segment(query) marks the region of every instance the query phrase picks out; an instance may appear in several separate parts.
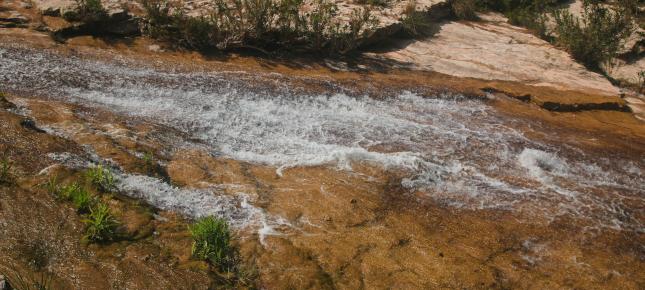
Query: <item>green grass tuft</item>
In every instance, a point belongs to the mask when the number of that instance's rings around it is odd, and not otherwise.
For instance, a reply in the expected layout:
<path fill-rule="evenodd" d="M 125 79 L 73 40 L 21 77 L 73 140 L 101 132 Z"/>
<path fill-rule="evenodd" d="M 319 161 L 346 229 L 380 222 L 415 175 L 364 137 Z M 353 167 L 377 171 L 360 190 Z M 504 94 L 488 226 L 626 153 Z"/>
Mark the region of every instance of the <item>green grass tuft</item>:
<path fill-rule="evenodd" d="M 86 232 L 84 238 L 85 239 L 91 242 L 103 242 L 115 240 L 118 223 L 111 213 L 108 206 L 103 203 L 99 203 L 90 210 L 90 213 L 87 218 L 82 221 L 86 224 Z"/>
<path fill-rule="evenodd" d="M 91 168 L 86 171 L 86 175 L 89 181 L 101 192 L 108 193 L 116 191 L 116 178 L 112 172 L 109 168 L 100 164 Z"/>
<path fill-rule="evenodd" d="M 71 201 L 79 213 L 86 213 L 90 212 L 93 205 L 95 204 L 96 200 L 92 194 L 83 187 L 77 183 L 73 183 L 58 189 L 58 197 L 64 200 Z"/>
<path fill-rule="evenodd" d="M 209 260 L 212 264 L 222 268 L 227 264 L 230 258 L 232 251 L 230 244 L 231 236 L 229 228 L 227 223 L 224 219 L 210 216 L 200 219 L 192 225 L 189 228 L 193 241 L 192 252 L 193 257 L 202 260 Z"/>
<path fill-rule="evenodd" d="M 49 193 L 55 196 L 56 197 L 60 197 L 61 193 L 61 188 L 58 182 L 57 177 L 56 175 L 52 176 L 44 183 L 40 186 L 43 188 Z"/>

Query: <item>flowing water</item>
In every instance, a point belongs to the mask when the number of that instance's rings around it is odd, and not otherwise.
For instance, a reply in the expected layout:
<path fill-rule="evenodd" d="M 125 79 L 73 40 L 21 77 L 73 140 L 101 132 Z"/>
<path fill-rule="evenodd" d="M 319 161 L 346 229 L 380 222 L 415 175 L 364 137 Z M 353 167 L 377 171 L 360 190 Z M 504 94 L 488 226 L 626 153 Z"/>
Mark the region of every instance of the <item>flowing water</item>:
<path fill-rule="evenodd" d="M 567 216 L 586 221 L 586 226 L 643 232 L 642 210 L 645 203 L 644 161 L 593 156 L 581 149 L 527 138 L 514 124 L 518 122 L 500 116 L 481 99 L 470 99 L 455 95 L 422 96 L 404 91 L 379 99 L 362 96 L 351 96 L 335 91 L 311 93 L 296 93 L 283 83 L 266 90 L 261 84 L 271 76 L 238 72 L 191 72 L 157 69 L 124 61 L 105 62 L 13 47 L 0 48 L 0 71 L 1 89 L 27 95 L 37 95 L 103 109 L 169 127 L 187 134 L 185 140 L 171 140 L 177 148 L 195 147 L 204 148 L 213 155 L 273 167 L 279 177 L 288 169 L 322 166 L 350 174 L 357 164 L 378 167 L 401 176 L 400 185 L 410 192 L 421 192 L 427 197 L 447 207 L 470 209 L 495 209 L 516 211 L 531 219 L 551 220 L 559 216 Z M 262 211 L 249 205 L 242 192 L 224 207 L 211 190 L 177 189 L 145 176 L 123 176 L 123 188 L 156 205 L 177 210 L 192 216 L 211 214 L 225 215 L 239 226 L 266 223 L 267 218 Z M 251 212 L 239 214 L 229 204 L 245 205 Z M 281 217 L 272 217 L 275 223 Z"/>
<path fill-rule="evenodd" d="M 258 72 L 222 71 L 198 65 L 189 68 L 131 60 L 106 52 L 102 60 L 2 43 L 0 47 L 0 91 L 11 92 L 19 113 L 35 119 L 38 127 L 86 147 L 85 156 L 54 152 L 45 157 L 73 169 L 104 161 L 116 168 L 120 192 L 141 199 L 159 208 L 178 212 L 188 217 L 215 215 L 226 218 L 235 229 L 241 254 L 258 266 L 263 287 L 271 289 L 341 288 L 345 289 L 424 288 L 593 288 L 600 284 L 611 288 L 639 288 L 642 278 L 645 211 L 645 184 L 643 150 L 597 148 L 586 144 L 604 136 L 564 130 L 526 118 L 513 118 L 499 111 L 491 98 L 470 98 L 453 94 L 424 95 L 406 90 L 375 97 L 357 93 L 355 89 L 319 79 Z M 168 175 L 143 174 L 134 167 L 148 150 L 154 150 L 155 161 L 165 168 Z"/>

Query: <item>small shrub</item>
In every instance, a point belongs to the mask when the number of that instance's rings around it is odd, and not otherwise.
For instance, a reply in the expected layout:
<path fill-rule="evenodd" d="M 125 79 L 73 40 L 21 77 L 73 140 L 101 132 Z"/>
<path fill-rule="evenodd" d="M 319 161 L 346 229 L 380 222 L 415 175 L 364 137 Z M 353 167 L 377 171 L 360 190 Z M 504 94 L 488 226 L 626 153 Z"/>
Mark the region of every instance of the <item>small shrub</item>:
<path fill-rule="evenodd" d="M 403 28 L 403 32 L 412 37 L 422 36 L 426 35 L 424 34 L 431 29 L 432 25 L 426 13 L 416 11 L 416 1 L 412 0 L 406 6 L 403 13 L 403 18 L 402 16 L 401 21 Z"/>
<path fill-rule="evenodd" d="M 91 168 L 86 171 L 86 175 L 90 182 L 100 191 L 106 193 L 116 191 L 116 179 L 114 175 L 110 169 L 100 164 Z"/>
<path fill-rule="evenodd" d="M 109 207 L 103 203 L 99 203 L 91 209 L 87 219 L 82 220 L 86 225 L 86 232 L 83 238 L 91 242 L 104 242 L 114 240 L 118 223 L 109 211 Z"/>
<path fill-rule="evenodd" d="M 79 21 L 87 23 L 97 22 L 102 21 L 107 17 L 107 13 L 101 3 L 101 0 L 75 0 L 77 5 L 77 10 L 73 11 L 66 12 L 63 16 L 66 20 L 71 21 Z"/>
<path fill-rule="evenodd" d="M 306 38 L 309 45 L 312 50 L 322 51 L 328 39 L 326 36 L 327 32 L 332 25 L 332 20 L 337 11 L 337 6 L 333 3 L 321 1 L 316 1 L 316 4 L 313 9 L 309 14 L 305 15 L 307 31 L 306 32 Z"/>
<path fill-rule="evenodd" d="M 231 252 L 230 240 L 231 236 L 227 222 L 223 219 L 210 216 L 200 219 L 189 228 L 193 240 L 192 253 L 193 257 L 202 260 L 207 260 L 221 268 L 225 266 L 229 260 Z"/>
<path fill-rule="evenodd" d="M 619 10 L 613 11 L 603 5 L 595 4 L 585 4 L 583 13 L 581 18 L 576 17 L 567 11 L 563 10 L 556 11 L 554 14 L 556 25 L 557 38 L 556 43 L 567 50 L 575 59 L 589 68 L 599 70 L 602 63 L 607 67 L 611 66 L 611 60 L 616 56 L 618 51 L 623 47 L 625 41 L 632 32 L 632 27 L 631 20 L 623 10 Z"/>
<path fill-rule="evenodd" d="M 360 44 L 359 39 L 368 35 L 371 33 L 376 22 L 375 18 L 372 17 L 370 8 L 365 7 L 363 8 L 357 8 L 352 11 L 349 22 L 344 26 L 336 25 L 332 27 L 331 35 L 329 36 L 330 50 L 342 54 L 346 54 L 356 49 Z"/>
<path fill-rule="evenodd" d="M 3 158 L 0 162 L 0 184 L 9 184 L 13 181 L 12 172 L 11 174 L 12 164 L 8 158 Z"/>
<path fill-rule="evenodd" d="M 542 38 L 551 41 L 552 39 L 546 24 L 548 19 L 547 14 L 563 1 L 561 0 L 501 0 L 478 0 L 476 6 L 481 10 L 488 9 L 503 13 L 508 19 L 511 24 L 525 27 L 533 31 Z"/>
<path fill-rule="evenodd" d="M 451 4 L 451 11 L 454 16 L 458 19 L 469 20 L 477 20 L 478 18 L 476 13 L 478 9 L 477 0 L 454 0 Z"/>
<path fill-rule="evenodd" d="M 505 14 L 511 24 L 525 27 L 534 32 L 538 36 L 543 39 L 550 40 L 551 38 L 548 30 L 547 25 L 548 18 L 546 12 L 529 9 L 516 9 L 511 11 L 510 11 Z"/>

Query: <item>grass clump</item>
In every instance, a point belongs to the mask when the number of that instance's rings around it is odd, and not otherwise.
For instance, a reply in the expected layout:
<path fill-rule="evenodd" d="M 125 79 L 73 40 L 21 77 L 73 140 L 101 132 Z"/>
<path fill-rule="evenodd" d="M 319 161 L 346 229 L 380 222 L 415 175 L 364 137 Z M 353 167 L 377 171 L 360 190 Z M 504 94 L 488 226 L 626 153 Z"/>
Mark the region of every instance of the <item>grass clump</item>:
<path fill-rule="evenodd" d="M 212 265 L 217 267 L 217 272 L 221 282 L 228 287 L 233 288 L 248 288 L 255 289 L 258 276 L 258 272 L 253 263 L 247 264 L 242 260 L 236 248 L 231 245 L 231 233 L 228 224 L 224 219 L 212 216 L 208 216 L 197 220 L 189 228 L 193 241 L 192 250 L 192 256 L 196 259 L 207 261 Z"/>
<path fill-rule="evenodd" d="M 107 167 L 100 164 L 87 170 L 85 174 L 90 183 L 96 187 L 100 191 L 106 193 L 112 192 L 116 191 L 116 179 L 114 175 L 111 170 Z"/>
<path fill-rule="evenodd" d="M 104 203 L 83 186 L 77 182 L 71 183 L 64 186 L 59 185 L 55 176 L 52 176 L 48 181 L 41 185 L 50 193 L 56 196 L 58 199 L 71 202 L 77 210 L 77 212 L 85 217 L 82 221 L 86 226 L 85 233 L 82 240 L 89 242 L 105 242 L 114 240 L 117 234 L 118 222 L 111 213 L 107 204 Z M 96 176 L 105 176 L 106 169 L 100 166 L 98 166 L 88 171 L 93 174 L 86 174 L 95 178 L 94 181 L 99 181 L 104 180 Z"/>
<path fill-rule="evenodd" d="M 41 184 L 42 189 L 43 188 L 49 193 L 55 196 L 56 197 L 60 197 L 61 195 L 61 188 L 59 185 L 57 176 L 54 175 L 49 178 L 45 183 Z"/>
<path fill-rule="evenodd" d="M 0 184 L 11 184 L 13 181 L 13 177 L 11 172 L 12 168 L 12 164 L 8 158 L 2 158 L 0 161 Z"/>
<path fill-rule="evenodd" d="M 223 219 L 210 216 L 198 220 L 192 225 L 189 228 L 193 241 L 192 254 L 195 259 L 206 260 L 223 269 L 230 260 L 232 249 L 230 245 L 231 235 L 227 222 Z"/>
<path fill-rule="evenodd" d="M 92 194 L 83 187 L 77 183 L 73 183 L 54 190 L 58 197 L 64 200 L 71 201 L 79 213 L 87 213 L 91 211 L 93 205 L 95 204 L 96 200 Z"/>
<path fill-rule="evenodd" d="M 99 203 L 91 209 L 89 215 L 82 221 L 86 226 L 86 232 L 84 236 L 84 239 L 91 242 L 107 242 L 115 239 L 118 223 L 111 213 L 108 206 L 103 203 Z"/>
<path fill-rule="evenodd" d="M 581 17 L 579 18 L 564 10 L 555 11 L 554 15 L 557 37 L 556 44 L 567 50 L 572 56 L 575 59 L 587 67 L 591 69 L 599 70 L 602 64 L 608 70 L 611 66 L 611 60 L 617 56 L 619 50 L 623 47 L 626 40 L 632 33 L 632 21 L 625 10 L 621 9 L 614 10 L 597 3 L 590 3 L 586 2 L 584 6 L 584 10 Z"/>

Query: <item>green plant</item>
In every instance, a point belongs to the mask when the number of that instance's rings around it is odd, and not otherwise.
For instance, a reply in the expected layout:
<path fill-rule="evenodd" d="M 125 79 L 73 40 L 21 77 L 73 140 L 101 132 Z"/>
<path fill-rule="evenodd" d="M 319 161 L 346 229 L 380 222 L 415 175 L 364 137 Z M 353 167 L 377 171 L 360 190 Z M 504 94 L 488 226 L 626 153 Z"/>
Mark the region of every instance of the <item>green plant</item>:
<path fill-rule="evenodd" d="M 65 200 L 72 202 L 79 213 L 86 213 L 90 211 L 95 202 L 95 198 L 93 197 L 91 193 L 77 183 L 73 183 L 63 187 L 58 190 L 58 197 Z"/>
<path fill-rule="evenodd" d="M 110 169 L 102 164 L 99 164 L 95 166 L 90 168 L 86 171 L 86 176 L 93 185 L 100 191 L 106 193 L 116 191 L 116 179 L 114 175 Z"/>
<path fill-rule="evenodd" d="M 525 27 L 535 32 L 541 38 L 549 40 L 551 36 L 550 35 L 547 29 L 547 24 L 548 18 L 546 12 L 540 9 L 523 8 L 519 8 L 507 12 L 505 15 L 508 19 L 511 24 Z"/>
<path fill-rule="evenodd" d="M 403 16 L 401 19 L 402 24 L 404 33 L 405 33 L 412 37 L 423 36 L 431 29 L 432 25 L 431 21 L 428 18 L 427 13 L 421 12 L 416 11 L 416 6 L 417 4 L 415 0 L 410 0 L 406 6 L 403 12 Z"/>
<path fill-rule="evenodd" d="M 591 69 L 600 69 L 601 63 L 605 65 L 607 70 L 611 65 L 611 60 L 616 56 L 618 51 L 623 47 L 625 41 L 632 31 L 632 22 L 624 10 L 612 10 L 600 4 L 591 4 L 585 3 L 584 8 L 583 15 L 579 18 L 564 10 L 559 10 L 554 13 L 554 17 L 556 24 L 556 31 L 558 36 L 556 42 L 560 46 L 566 49 L 575 59 Z"/>
<path fill-rule="evenodd" d="M 87 218 L 82 221 L 86 224 L 86 232 L 83 238 L 91 242 L 104 242 L 114 240 L 118 223 L 111 213 L 108 206 L 103 203 L 99 203 L 90 210 L 90 213 Z"/>
<path fill-rule="evenodd" d="M 61 193 L 61 188 L 57 180 L 57 176 L 54 175 L 49 178 L 46 182 L 41 185 L 47 192 L 57 197 L 59 197 Z"/>
<path fill-rule="evenodd" d="M 359 38 L 372 32 L 376 19 L 371 15 L 369 7 L 354 9 L 348 22 L 344 25 L 333 19 L 337 11 L 336 5 L 328 0 L 316 0 L 312 5 L 309 13 L 300 13 L 304 0 L 235 0 L 231 1 L 214 0 L 214 7 L 206 17 L 190 17 L 179 12 L 174 12 L 168 4 L 159 0 L 142 0 L 148 16 L 143 29 L 150 36 L 188 48 L 202 50 L 214 48 L 221 50 L 240 48 L 250 48 L 265 53 L 269 53 L 264 49 L 297 49 L 322 52 L 345 54 L 357 48 Z"/>
<path fill-rule="evenodd" d="M 153 155 L 149 152 L 144 153 L 144 154 L 141 159 L 142 163 L 142 168 L 147 174 L 151 174 L 154 173 L 155 169 L 155 164 Z"/>
<path fill-rule="evenodd" d="M 232 250 L 230 244 L 231 234 L 227 222 L 223 219 L 210 216 L 198 220 L 192 225 L 188 227 L 193 240 L 192 253 L 193 257 L 202 260 L 207 260 L 221 268 L 225 266 L 231 256 Z"/>
<path fill-rule="evenodd" d="M 72 197 L 72 202 L 79 213 L 86 213 L 90 211 L 95 201 L 94 197 L 86 190 L 82 187 L 78 189 L 80 190 L 75 191 Z"/>
<path fill-rule="evenodd" d="M 547 40 L 552 40 L 546 24 L 548 20 L 547 13 L 556 8 L 560 3 L 565 1 L 559 0 L 477 0 L 475 5 L 477 10 L 491 10 L 503 13 L 508 19 L 511 24 L 525 27 L 533 31 L 539 36 Z"/>
<path fill-rule="evenodd" d="M 58 195 L 57 195 L 60 199 L 70 201 L 75 193 L 77 191 L 81 190 L 79 184 L 75 182 L 70 184 L 60 187 L 58 191 L 57 190 Z"/>
<path fill-rule="evenodd" d="M 142 160 L 146 166 L 152 166 L 153 164 L 153 157 L 152 153 L 148 152 L 147 152 L 143 154 Z"/>
<path fill-rule="evenodd" d="M 97 22 L 105 20 L 107 17 L 107 13 L 105 9 L 102 5 L 100 0 L 75 0 L 77 5 L 77 9 L 73 11 L 67 11 L 62 17 L 69 21 L 81 21 L 87 23 Z"/>
<path fill-rule="evenodd" d="M 0 160 L 0 184 L 8 184 L 12 182 L 12 175 L 11 171 L 12 167 L 12 164 L 8 158 L 2 158 L 2 160 Z"/>
<path fill-rule="evenodd" d="M 478 9 L 477 0 L 453 0 L 451 3 L 451 11 L 454 16 L 458 19 L 471 20 L 477 20 L 478 18 L 476 13 Z"/>
<path fill-rule="evenodd" d="M 335 4 L 321 0 L 315 2 L 313 10 L 309 13 L 305 15 L 306 26 L 307 30 L 305 34 L 310 47 L 313 50 L 322 51 L 328 39 L 326 36 L 332 25 L 332 20 L 338 9 Z"/>
<path fill-rule="evenodd" d="M 356 49 L 360 44 L 359 39 L 368 35 L 373 32 L 373 27 L 375 26 L 376 22 L 375 18 L 371 15 L 371 11 L 369 7 L 364 7 L 362 8 L 357 8 L 353 9 L 348 22 L 345 26 L 338 25 L 334 25 L 333 24 L 329 41 L 331 50 L 342 54 L 346 54 Z"/>

